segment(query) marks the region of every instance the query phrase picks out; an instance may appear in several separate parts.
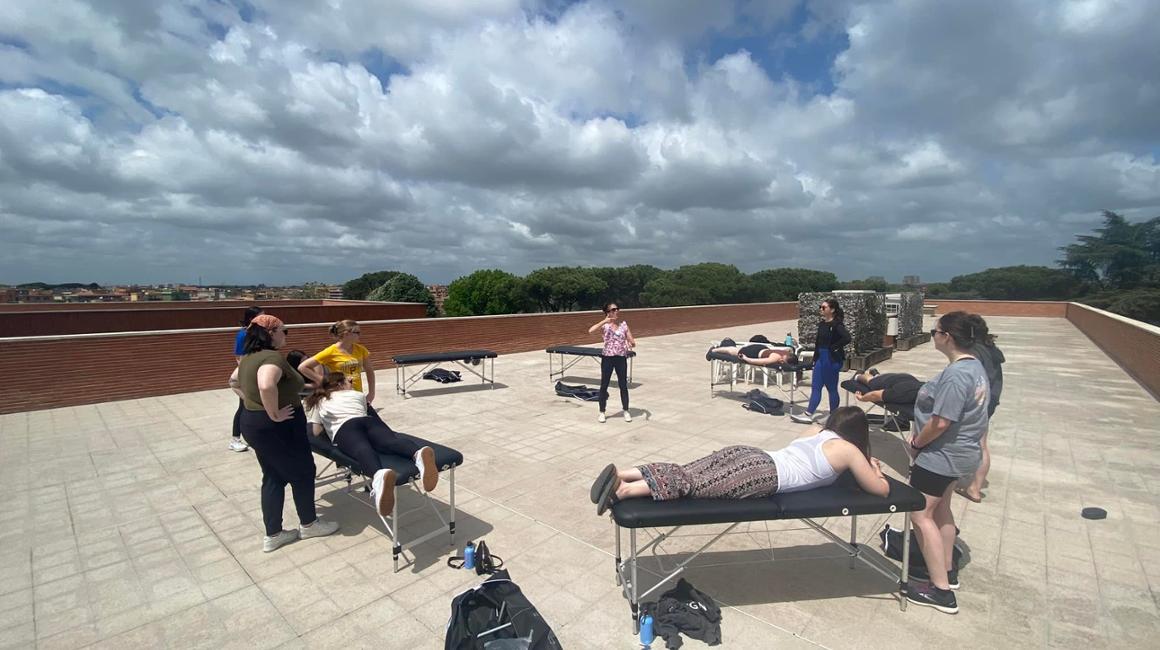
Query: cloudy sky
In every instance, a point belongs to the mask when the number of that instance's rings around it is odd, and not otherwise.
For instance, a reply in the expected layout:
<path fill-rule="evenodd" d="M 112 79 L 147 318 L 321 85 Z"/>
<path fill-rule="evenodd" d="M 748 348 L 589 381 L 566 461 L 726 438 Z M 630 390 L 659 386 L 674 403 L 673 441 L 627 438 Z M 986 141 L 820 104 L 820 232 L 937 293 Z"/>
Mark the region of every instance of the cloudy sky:
<path fill-rule="evenodd" d="M 403 269 L 428 282 L 446 282 L 480 267 L 523 273 L 542 266 L 652 264 L 666 268 L 704 261 L 732 262 L 746 272 L 790 265 L 831 270 L 844 279 L 915 274 L 932 281 L 1001 264 L 1054 264 L 1059 246 L 1098 225 L 1102 208 L 1140 219 L 1160 215 L 1160 3 L 1150 0 L 984 0 L 957 2 L 806 0 L 630 0 L 569 3 L 556 0 L 4 0 L 0 5 L 0 282 L 49 281 L 256 283 L 339 282 L 372 270 Z"/>

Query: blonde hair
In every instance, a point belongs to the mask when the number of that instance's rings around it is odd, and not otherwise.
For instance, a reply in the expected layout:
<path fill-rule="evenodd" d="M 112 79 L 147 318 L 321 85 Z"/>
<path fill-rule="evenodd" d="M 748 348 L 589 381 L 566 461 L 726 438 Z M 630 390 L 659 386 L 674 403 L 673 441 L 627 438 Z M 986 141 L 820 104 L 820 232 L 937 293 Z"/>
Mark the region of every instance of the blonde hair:
<path fill-rule="evenodd" d="M 350 319 L 336 321 L 329 329 L 329 333 L 336 338 L 340 338 L 352 329 L 358 326 L 358 322 Z"/>

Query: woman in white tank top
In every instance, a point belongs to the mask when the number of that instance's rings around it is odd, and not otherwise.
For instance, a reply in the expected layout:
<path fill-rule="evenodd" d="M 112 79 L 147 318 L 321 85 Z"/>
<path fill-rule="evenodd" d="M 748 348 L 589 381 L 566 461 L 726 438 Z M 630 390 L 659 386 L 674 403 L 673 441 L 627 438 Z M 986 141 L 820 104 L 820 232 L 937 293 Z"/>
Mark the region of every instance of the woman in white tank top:
<path fill-rule="evenodd" d="M 615 500 L 652 496 L 655 501 L 683 498 L 748 498 L 769 496 L 776 493 L 801 491 L 832 484 L 842 472 L 850 471 L 862 489 L 877 496 L 886 496 L 890 490 L 878 460 L 869 454 L 869 425 L 864 413 L 859 407 L 841 407 L 832 413 L 821 430 L 802 436 L 783 449 L 767 451 L 747 446 L 731 446 L 684 465 L 669 463 L 649 463 L 621 471 L 609 464 L 593 484 L 590 496 L 601 516 Z"/>

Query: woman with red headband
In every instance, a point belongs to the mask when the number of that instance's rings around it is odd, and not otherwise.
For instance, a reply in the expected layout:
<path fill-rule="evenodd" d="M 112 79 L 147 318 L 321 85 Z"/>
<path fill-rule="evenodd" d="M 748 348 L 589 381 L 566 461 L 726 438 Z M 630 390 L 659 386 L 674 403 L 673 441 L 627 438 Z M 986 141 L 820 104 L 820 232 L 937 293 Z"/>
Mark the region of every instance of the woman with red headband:
<path fill-rule="evenodd" d="M 241 431 L 245 440 L 254 451 L 262 471 L 261 505 L 265 527 L 263 552 L 270 552 L 301 538 L 328 536 L 338 530 L 338 523 L 320 520 L 316 515 L 314 488 L 315 467 L 307 433 L 305 416 L 299 396 L 304 387 L 303 377 L 292 368 L 278 350 L 286 342 L 286 331 L 282 320 L 268 314 L 262 314 L 252 318 L 243 341 L 243 355 L 229 381 L 230 386 L 243 400 L 244 407 L 241 417 Z M 301 527 L 291 530 L 282 530 L 282 517 L 287 483 L 291 488 Z"/>

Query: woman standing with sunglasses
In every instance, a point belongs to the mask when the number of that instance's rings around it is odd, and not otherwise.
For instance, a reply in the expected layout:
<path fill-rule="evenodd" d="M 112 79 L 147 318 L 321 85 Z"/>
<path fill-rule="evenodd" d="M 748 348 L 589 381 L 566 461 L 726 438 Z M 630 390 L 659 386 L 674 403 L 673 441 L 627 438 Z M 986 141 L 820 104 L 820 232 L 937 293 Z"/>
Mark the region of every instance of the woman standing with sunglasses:
<path fill-rule="evenodd" d="M 312 357 L 304 361 L 300 369 L 311 375 L 317 385 L 321 383 L 324 373 L 319 369 L 324 368 L 331 373 L 340 373 L 349 378 L 354 389 L 361 392 L 363 388 L 362 373 L 366 372 L 367 384 L 366 401 L 368 405 L 373 402 L 376 392 L 376 378 L 371 364 L 369 350 L 359 342 L 361 334 L 361 327 L 357 321 L 347 319 L 339 321 L 330 327 L 329 333 L 338 340 Z"/>
<path fill-rule="evenodd" d="M 603 423 L 607 420 L 605 413 L 611 376 L 614 370 L 617 377 L 624 419 L 627 423 L 632 421 L 629 405 L 627 374 L 627 360 L 629 352 L 635 347 L 635 341 L 626 321 L 620 320 L 618 304 L 609 301 L 602 309 L 606 317 L 588 329 L 589 333 L 594 333 L 598 330 L 602 331 L 604 345 L 601 358 L 601 381 L 599 395 L 599 409 L 598 422 Z"/>
<path fill-rule="evenodd" d="M 929 583 L 908 586 L 907 597 L 909 601 L 953 614 L 959 611 L 953 590 L 959 587 L 957 571 L 953 569 L 952 557 L 956 528 L 950 504 L 955 485 L 961 478 L 973 476 L 982 459 L 981 441 L 988 428 L 989 385 L 985 368 L 971 352 L 976 344 L 992 340 L 986 323 L 979 315 L 956 311 L 943 315 L 931 333 L 936 349 L 949 359 L 946 368 L 920 388 L 915 405 L 916 432 L 908 441 L 907 450 L 913 460 L 909 484 L 924 494 L 926 501 L 925 509 L 914 513 L 912 519 L 929 575 Z"/>

